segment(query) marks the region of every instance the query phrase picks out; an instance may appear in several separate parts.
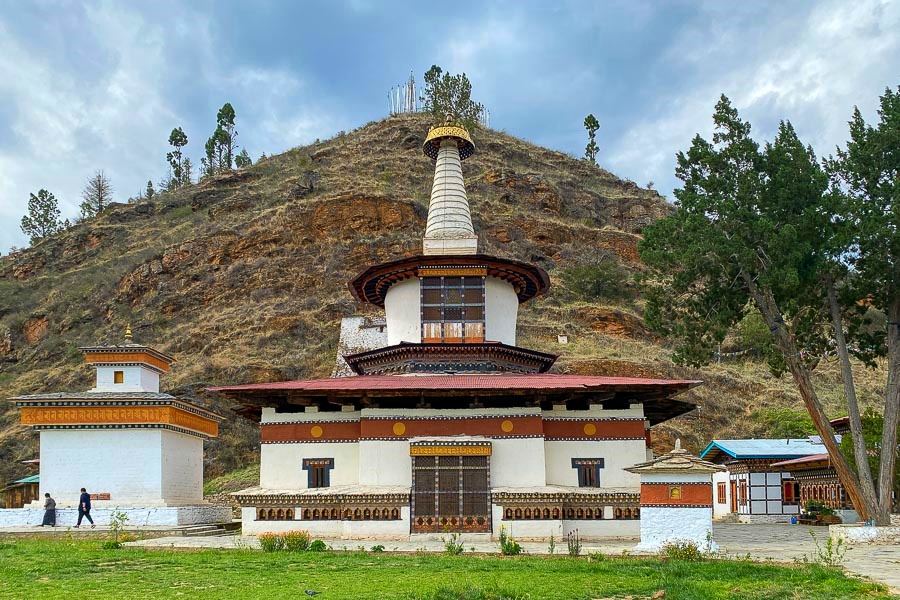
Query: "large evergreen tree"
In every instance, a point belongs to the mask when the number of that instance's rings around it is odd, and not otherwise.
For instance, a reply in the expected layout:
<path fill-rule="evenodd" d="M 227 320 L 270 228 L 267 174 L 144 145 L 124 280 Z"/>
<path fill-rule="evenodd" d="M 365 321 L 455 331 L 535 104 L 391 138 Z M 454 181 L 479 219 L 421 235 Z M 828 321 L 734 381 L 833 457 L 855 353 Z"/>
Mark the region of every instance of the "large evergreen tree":
<path fill-rule="evenodd" d="M 453 76 L 449 72 L 445 73 L 439 66 L 434 65 L 424 74 L 425 86 L 424 96 L 419 99 L 423 102 L 424 110 L 431 113 L 435 123 L 442 123 L 450 115 L 465 126 L 470 129 L 479 124 L 484 112 L 484 108 L 482 104 L 474 102 L 471 98 L 472 87 L 465 73 Z"/>
<path fill-rule="evenodd" d="M 676 174 L 684 185 L 676 191 L 678 212 L 646 228 L 640 256 L 657 272 L 656 287 L 650 291 L 646 316 L 651 325 L 671 334 L 678 342 L 675 360 L 696 365 L 707 362 L 717 344 L 751 311 L 757 311 L 771 334 L 770 366 L 777 372 L 788 370 L 855 506 L 862 516 L 883 523 L 890 517 L 884 509 L 890 498 L 876 497 L 866 460 L 858 460 L 854 471 L 844 459 L 810 377 L 824 349 L 847 343 L 849 337 L 857 357 L 869 363 L 886 349 L 870 337 L 862 335 L 864 318 L 849 293 L 864 264 L 847 265 L 854 220 L 839 218 L 848 210 L 845 196 L 831 187 L 811 148 L 803 146 L 789 123 L 782 123 L 775 140 L 761 149 L 750 136 L 750 129 L 723 95 L 713 116 L 716 129 L 711 143 L 697 135 L 687 153 L 678 153 Z M 855 398 L 848 393 L 848 412 L 859 419 Z M 865 458 L 864 440 L 854 435 L 854 442 L 863 446 L 858 456 Z M 888 397 L 885 413 L 894 410 Z M 889 391 L 896 374 L 889 374 Z M 845 387 L 852 388 L 852 381 L 845 378 Z"/>
<path fill-rule="evenodd" d="M 37 195 L 31 193 L 28 203 L 28 214 L 22 217 L 20 226 L 23 232 L 29 236 L 31 245 L 43 238 L 56 233 L 68 227 L 70 222 L 60 219 L 60 211 L 58 207 L 58 202 L 54 195 L 45 189 L 40 189 Z"/>
<path fill-rule="evenodd" d="M 869 305 L 883 312 L 887 318 L 887 330 L 874 336 L 862 336 L 875 355 L 886 356 L 888 374 L 885 389 L 885 402 L 881 448 L 897 448 L 900 420 L 900 85 L 895 92 L 888 88 L 880 99 L 877 126 L 867 125 L 857 107 L 850 121 L 850 139 L 845 150 L 839 149 L 837 158 L 827 161 L 835 193 L 847 199 L 837 217 L 844 235 L 841 260 L 846 263 L 849 276 L 839 291 L 844 305 L 861 307 Z M 883 452 L 877 475 L 879 518 L 882 522 L 891 508 L 892 480 L 896 475 L 897 452 Z M 847 392 L 855 398 L 847 359 L 848 349 L 842 338 L 843 321 L 839 312 L 833 312 L 838 345 L 842 355 Z M 855 439 L 864 435 L 858 416 L 851 414 L 851 425 Z M 857 464 L 862 463 L 868 456 L 861 445 L 857 445 Z M 852 320 L 846 325 L 852 333 L 859 333 L 859 324 Z M 837 304 L 839 293 L 832 293 L 833 304 Z"/>
<path fill-rule="evenodd" d="M 104 210 L 112 200 L 112 193 L 113 191 L 110 180 L 106 177 L 103 171 L 99 170 L 93 176 L 88 179 L 82 192 L 83 201 L 80 205 L 82 219 L 89 218 L 98 214 Z"/>

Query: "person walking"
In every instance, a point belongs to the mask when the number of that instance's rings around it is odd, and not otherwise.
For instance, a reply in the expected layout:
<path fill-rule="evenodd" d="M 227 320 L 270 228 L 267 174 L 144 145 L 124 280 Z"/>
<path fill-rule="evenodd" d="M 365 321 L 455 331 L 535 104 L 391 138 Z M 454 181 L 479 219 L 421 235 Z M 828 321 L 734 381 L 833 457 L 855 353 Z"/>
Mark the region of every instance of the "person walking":
<path fill-rule="evenodd" d="M 56 527 L 56 503 L 49 493 L 45 493 L 45 498 L 44 507 L 45 511 L 41 526 L 48 526 Z"/>
<path fill-rule="evenodd" d="M 90 494 L 87 493 L 85 488 L 81 488 L 81 492 L 78 509 L 78 518 L 75 527 L 76 528 L 80 527 L 82 520 L 85 516 L 91 524 L 91 529 L 95 528 L 95 525 L 90 515 L 91 505 L 91 499 Z"/>

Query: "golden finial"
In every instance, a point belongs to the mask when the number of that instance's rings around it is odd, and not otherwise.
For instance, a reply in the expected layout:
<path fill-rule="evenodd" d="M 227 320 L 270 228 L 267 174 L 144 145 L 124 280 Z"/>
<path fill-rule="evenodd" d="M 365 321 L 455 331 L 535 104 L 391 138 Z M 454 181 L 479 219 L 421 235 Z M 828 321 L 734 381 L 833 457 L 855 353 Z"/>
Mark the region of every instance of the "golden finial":
<path fill-rule="evenodd" d="M 126 328 L 125 332 L 124 337 L 127 343 L 131 343 L 133 341 L 133 337 L 132 330 L 130 323 L 129 323 Z"/>

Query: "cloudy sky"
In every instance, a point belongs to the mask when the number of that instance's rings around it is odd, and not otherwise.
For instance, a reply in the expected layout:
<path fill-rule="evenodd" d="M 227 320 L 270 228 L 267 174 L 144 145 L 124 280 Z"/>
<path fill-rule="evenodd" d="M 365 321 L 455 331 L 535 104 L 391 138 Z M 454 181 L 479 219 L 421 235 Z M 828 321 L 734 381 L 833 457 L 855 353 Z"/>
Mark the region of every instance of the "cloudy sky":
<path fill-rule="evenodd" d="M 251 2 L 69 2 L 0 0 L 0 251 L 28 244 L 18 225 L 31 193 L 45 187 L 58 197 L 64 217 L 75 217 L 84 180 L 100 168 L 112 179 L 116 200 L 123 201 L 165 174 L 168 133 L 181 125 L 190 139 L 187 152 L 198 165 L 204 142 L 214 129 L 216 110 L 231 101 L 237 112 L 238 141 L 253 157 L 280 152 L 383 117 L 388 113 L 388 90 L 414 72 L 418 81 L 431 64 L 470 76 L 474 97 L 491 110 L 491 126 L 551 148 L 582 156 L 586 138 L 582 122 L 588 112 L 600 119 L 599 164 L 642 185 L 651 180 L 664 195 L 675 189 L 674 154 L 687 147 L 695 133 L 710 135 L 712 107 L 723 92 L 754 125 L 756 139 L 771 139 L 780 119 L 788 119 L 820 155 L 830 153 L 848 137 L 846 123 L 855 104 L 871 120 L 883 88 L 900 84 L 900 2 L 887 0 L 738 2 L 538 1 L 426 3 L 379 0 Z"/>

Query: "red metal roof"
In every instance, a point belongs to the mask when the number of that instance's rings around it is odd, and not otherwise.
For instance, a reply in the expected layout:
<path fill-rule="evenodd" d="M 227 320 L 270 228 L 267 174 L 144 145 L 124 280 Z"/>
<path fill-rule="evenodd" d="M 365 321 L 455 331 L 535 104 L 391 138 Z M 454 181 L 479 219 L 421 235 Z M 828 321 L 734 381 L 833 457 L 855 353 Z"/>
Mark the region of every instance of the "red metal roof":
<path fill-rule="evenodd" d="M 535 390 L 567 390 L 599 388 L 661 386 L 679 388 L 691 388 L 703 382 L 696 380 L 674 380 L 550 374 L 535 374 L 455 375 L 423 375 L 417 376 L 375 375 L 251 384 L 243 385 L 209 387 L 208 391 L 222 392 L 252 390 L 303 390 L 307 391 L 374 390 L 429 390 L 442 389 L 465 390 Z"/>
<path fill-rule="evenodd" d="M 802 457 L 771 464 L 770 467 L 780 467 L 804 464 L 829 460 L 829 453 L 822 453 Z"/>

